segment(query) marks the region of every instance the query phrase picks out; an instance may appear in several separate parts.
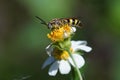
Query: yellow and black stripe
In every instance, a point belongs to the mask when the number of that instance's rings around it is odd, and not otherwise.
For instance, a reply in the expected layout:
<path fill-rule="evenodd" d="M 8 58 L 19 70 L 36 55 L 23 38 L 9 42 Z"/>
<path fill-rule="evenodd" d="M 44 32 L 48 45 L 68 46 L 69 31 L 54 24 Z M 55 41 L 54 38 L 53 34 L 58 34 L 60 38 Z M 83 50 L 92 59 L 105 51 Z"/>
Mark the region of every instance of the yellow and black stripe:
<path fill-rule="evenodd" d="M 67 23 L 65 24 L 68 24 L 72 26 L 79 27 L 83 26 L 82 25 L 81 21 L 79 19 L 75 18 L 70 18 L 66 19 L 62 19 L 66 21 L 63 21 Z"/>

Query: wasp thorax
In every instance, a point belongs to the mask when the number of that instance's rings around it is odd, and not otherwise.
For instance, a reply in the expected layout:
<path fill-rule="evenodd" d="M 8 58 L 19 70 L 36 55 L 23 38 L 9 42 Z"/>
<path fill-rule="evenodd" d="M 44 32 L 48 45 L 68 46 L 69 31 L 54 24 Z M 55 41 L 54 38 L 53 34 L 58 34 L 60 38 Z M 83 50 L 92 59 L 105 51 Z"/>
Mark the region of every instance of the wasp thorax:
<path fill-rule="evenodd" d="M 50 30 L 55 29 L 61 28 L 59 27 L 62 26 L 63 23 L 58 19 L 54 19 L 48 23 L 48 27 Z"/>

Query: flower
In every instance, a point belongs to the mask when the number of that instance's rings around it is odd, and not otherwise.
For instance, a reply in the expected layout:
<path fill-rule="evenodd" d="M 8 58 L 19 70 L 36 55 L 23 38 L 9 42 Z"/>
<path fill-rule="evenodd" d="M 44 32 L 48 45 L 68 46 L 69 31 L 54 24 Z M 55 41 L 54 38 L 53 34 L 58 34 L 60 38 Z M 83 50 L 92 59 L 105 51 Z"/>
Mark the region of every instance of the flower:
<path fill-rule="evenodd" d="M 75 66 L 72 60 L 72 59 L 69 55 L 67 51 L 63 50 L 59 50 L 58 48 L 54 48 L 53 49 L 52 44 L 51 44 L 46 47 L 46 51 L 49 56 L 45 62 L 44 63 L 42 67 L 42 69 L 51 64 L 52 64 L 49 69 L 48 74 L 51 76 L 55 76 L 57 73 L 59 69 L 59 71 L 62 75 L 63 74 L 68 74 L 71 70 L 71 64 L 74 68 Z M 91 47 L 87 46 L 86 47 L 87 43 L 86 41 L 71 41 L 71 46 L 70 50 L 74 59 L 76 63 L 78 68 L 81 68 L 85 63 L 84 58 L 80 55 L 79 54 L 77 51 L 80 50 L 87 52 L 89 52 L 93 49 Z"/>
<path fill-rule="evenodd" d="M 58 27 L 60 28 L 55 29 L 52 31 L 50 32 L 52 33 L 47 34 L 48 38 L 52 40 L 54 42 L 58 41 L 62 41 L 67 38 L 71 36 L 76 30 L 76 28 L 74 27 L 69 26 L 68 24 L 64 25 Z"/>

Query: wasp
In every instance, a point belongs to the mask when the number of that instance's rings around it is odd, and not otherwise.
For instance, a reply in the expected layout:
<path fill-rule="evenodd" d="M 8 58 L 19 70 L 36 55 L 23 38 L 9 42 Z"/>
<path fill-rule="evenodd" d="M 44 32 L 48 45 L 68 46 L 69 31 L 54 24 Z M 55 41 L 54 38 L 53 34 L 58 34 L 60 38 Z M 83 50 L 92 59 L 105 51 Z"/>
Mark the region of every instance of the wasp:
<path fill-rule="evenodd" d="M 36 18 L 37 18 L 42 22 L 40 23 L 45 25 L 51 30 L 57 29 L 67 24 L 68 25 L 72 27 L 76 27 L 81 28 L 82 24 L 80 20 L 76 18 L 57 18 L 53 19 L 49 22 L 47 23 L 42 19 L 41 18 L 36 16 Z"/>

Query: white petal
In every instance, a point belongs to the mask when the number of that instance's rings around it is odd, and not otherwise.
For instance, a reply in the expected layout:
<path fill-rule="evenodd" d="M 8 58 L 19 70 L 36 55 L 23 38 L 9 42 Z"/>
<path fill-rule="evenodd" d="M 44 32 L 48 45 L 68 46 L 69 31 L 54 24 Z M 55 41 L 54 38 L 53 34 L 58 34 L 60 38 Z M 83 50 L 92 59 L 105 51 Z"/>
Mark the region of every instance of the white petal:
<path fill-rule="evenodd" d="M 63 34 L 64 38 L 70 37 L 69 36 L 69 34 L 65 32 L 64 31 L 64 36 Z"/>
<path fill-rule="evenodd" d="M 62 60 L 60 61 L 59 70 L 61 74 L 68 74 L 70 72 L 71 68 L 70 63 L 69 65 L 68 61 Z"/>
<path fill-rule="evenodd" d="M 57 61 L 55 61 L 51 66 L 48 73 L 50 76 L 55 76 L 57 74 L 59 66 L 59 62 Z"/>
<path fill-rule="evenodd" d="M 51 48 L 52 43 L 50 44 L 46 47 L 46 51 L 49 56 L 51 56 L 51 54 L 53 50 L 52 46 Z"/>
<path fill-rule="evenodd" d="M 85 51 L 85 52 L 89 52 L 93 49 L 91 47 L 83 45 L 82 45 L 78 47 L 80 48 L 78 49 Z"/>
<path fill-rule="evenodd" d="M 78 68 L 81 68 L 85 63 L 85 62 L 83 57 L 77 54 L 72 54 Z M 71 58 L 69 58 L 69 62 L 73 65 L 72 66 L 76 67 L 75 66 Z"/>
<path fill-rule="evenodd" d="M 68 60 L 71 64 L 71 65 L 75 67 L 75 66 L 70 56 L 68 59 Z"/>
<path fill-rule="evenodd" d="M 73 48 L 73 51 L 82 50 L 86 52 L 89 52 L 93 49 L 91 47 L 87 46 L 86 47 L 87 43 L 86 41 L 71 41 L 71 45 L 72 43 L 71 47 Z"/>
<path fill-rule="evenodd" d="M 51 64 L 55 59 L 54 58 L 54 57 L 51 56 L 48 58 L 47 59 L 44 63 L 42 67 L 43 70 L 47 65 Z"/>
<path fill-rule="evenodd" d="M 73 51 L 75 51 L 79 50 L 79 46 L 84 45 L 88 44 L 87 43 L 86 41 L 71 41 L 71 46 L 73 49 Z"/>
<path fill-rule="evenodd" d="M 87 45 L 87 41 L 71 41 L 71 44 L 74 45 Z"/>
<path fill-rule="evenodd" d="M 72 31 L 75 32 L 76 32 L 76 28 L 74 27 L 72 27 Z"/>

